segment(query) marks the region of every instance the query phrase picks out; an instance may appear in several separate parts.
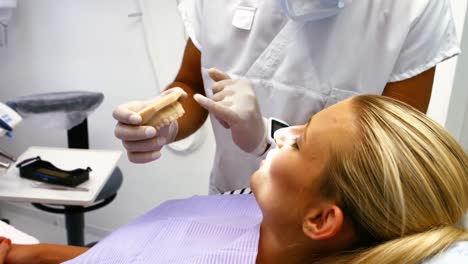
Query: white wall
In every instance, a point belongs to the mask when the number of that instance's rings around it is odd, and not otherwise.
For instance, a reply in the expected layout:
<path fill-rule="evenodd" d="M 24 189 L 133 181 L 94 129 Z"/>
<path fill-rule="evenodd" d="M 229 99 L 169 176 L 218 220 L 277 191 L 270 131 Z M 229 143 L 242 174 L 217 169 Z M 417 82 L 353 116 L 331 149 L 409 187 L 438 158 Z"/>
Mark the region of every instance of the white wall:
<path fill-rule="evenodd" d="M 459 139 L 464 146 L 466 151 L 468 151 L 468 77 L 466 69 L 468 68 L 468 53 L 466 52 L 468 49 L 468 27 L 465 26 L 461 43 L 461 47 L 464 52 L 458 57 L 457 70 L 456 68 L 455 74 L 454 83 L 451 95 L 446 124 L 447 129 L 458 139 Z M 468 17 L 465 17 L 465 25 L 468 21 Z"/>
<path fill-rule="evenodd" d="M 463 127 L 461 131 L 461 142 L 464 147 L 465 150 L 468 154 L 468 107 L 466 102 L 468 101 L 467 99 L 465 102 L 465 107 L 464 116 Z M 468 223 L 468 220 L 467 221 Z M 468 227 L 468 224 L 467 225 Z"/>
<path fill-rule="evenodd" d="M 454 81 L 458 59 L 457 57 L 439 64 L 436 68 L 436 73 L 431 100 L 428 111 L 428 115 L 443 125 L 446 125 L 449 108 L 451 94 Z M 451 0 L 451 4 L 457 32 L 460 39 L 462 35 L 467 7 L 467 0 Z"/>
<path fill-rule="evenodd" d="M 71 90 L 82 90 L 100 91 L 105 94 L 104 102 L 89 119 L 91 148 L 123 150 L 121 145 L 113 136 L 114 121 L 111 116 L 112 109 L 120 103 L 133 99 L 147 98 L 156 94 L 157 89 L 144 44 L 140 20 L 126 16 L 138 9 L 134 0 L 20 0 L 10 25 L 9 44 L 8 48 L 0 48 L 0 102 L 13 97 L 32 93 Z M 186 197 L 190 195 L 207 193 L 208 180 L 213 150 L 213 143 L 210 136 L 199 150 L 192 155 L 178 156 L 168 151 L 164 152 L 160 161 L 144 165 L 137 165 L 129 163 L 124 155 L 119 164 L 124 174 L 124 183 L 115 201 L 108 206 L 95 212 L 86 214 L 88 240 L 101 236 L 147 211 L 166 199 Z M 57 227 L 63 224 L 61 219 L 28 207 L 19 209 L 16 207 L 25 205 L 8 203 L 2 206 L 1 217 L 10 218 L 19 228 L 37 236 L 41 240 L 48 242 L 65 242 L 62 229 Z M 19 127 L 12 140 L 0 139 L 1 146 L 16 154 L 21 153 L 29 144 L 66 147 L 66 135 L 64 131 L 51 131 L 42 127 L 33 127 L 27 119 Z M 183 44 L 166 52 L 174 59 L 160 62 L 168 69 L 177 69 Z M 177 16 L 176 8 L 165 8 L 173 5 L 167 1 L 158 1 L 168 16 Z M 161 35 L 171 40 L 171 34 L 182 28 L 171 28 L 170 23 Z M 173 70 L 164 72 L 160 79 L 168 80 Z M 27 219 L 35 219 L 33 226 Z M 48 227 L 50 221 L 53 225 Z"/>

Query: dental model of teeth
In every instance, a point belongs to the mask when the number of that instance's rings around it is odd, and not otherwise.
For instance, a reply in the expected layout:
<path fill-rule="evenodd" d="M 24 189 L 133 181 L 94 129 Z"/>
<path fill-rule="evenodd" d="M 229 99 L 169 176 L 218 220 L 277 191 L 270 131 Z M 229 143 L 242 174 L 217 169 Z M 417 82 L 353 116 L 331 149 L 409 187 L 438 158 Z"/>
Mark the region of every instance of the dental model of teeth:
<path fill-rule="evenodd" d="M 185 112 L 182 106 L 178 101 L 181 96 L 182 96 L 182 92 L 178 91 L 174 91 L 170 93 L 163 96 L 158 100 L 152 104 L 139 111 L 138 113 L 141 116 L 142 120 L 141 124 L 144 125 L 153 126 L 156 130 L 160 129 L 181 117 Z"/>

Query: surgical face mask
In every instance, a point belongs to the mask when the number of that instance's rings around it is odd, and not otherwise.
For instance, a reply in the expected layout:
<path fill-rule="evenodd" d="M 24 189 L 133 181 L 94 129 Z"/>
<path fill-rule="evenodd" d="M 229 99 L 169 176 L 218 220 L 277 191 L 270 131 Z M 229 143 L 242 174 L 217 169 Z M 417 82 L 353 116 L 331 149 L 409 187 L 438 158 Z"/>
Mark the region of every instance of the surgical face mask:
<path fill-rule="evenodd" d="M 285 14 L 291 19 L 297 21 L 314 21 L 323 19 L 338 14 L 342 9 L 351 4 L 352 0 L 277 0 Z"/>

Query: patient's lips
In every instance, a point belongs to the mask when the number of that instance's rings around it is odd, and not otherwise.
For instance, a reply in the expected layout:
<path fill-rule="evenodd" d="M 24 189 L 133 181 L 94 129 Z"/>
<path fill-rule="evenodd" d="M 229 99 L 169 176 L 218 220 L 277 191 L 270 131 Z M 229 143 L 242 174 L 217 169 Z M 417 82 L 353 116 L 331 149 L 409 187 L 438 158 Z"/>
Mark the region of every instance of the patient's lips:
<path fill-rule="evenodd" d="M 182 92 L 176 90 L 164 96 L 154 103 L 148 106 L 139 112 L 139 113 L 142 118 L 142 124 L 152 126 L 157 130 L 161 129 L 163 127 L 168 125 L 179 118 L 185 113 L 183 107 L 178 101 L 182 95 Z"/>
<path fill-rule="evenodd" d="M 270 164 L 271 162 L 273 157 L 278 150 L 277 148 L 273 148 L 272 150 L 268 151 L 268 152 L 265 159 L 261 160 L 260 163 L 260 167 L 266 166 Z"/>

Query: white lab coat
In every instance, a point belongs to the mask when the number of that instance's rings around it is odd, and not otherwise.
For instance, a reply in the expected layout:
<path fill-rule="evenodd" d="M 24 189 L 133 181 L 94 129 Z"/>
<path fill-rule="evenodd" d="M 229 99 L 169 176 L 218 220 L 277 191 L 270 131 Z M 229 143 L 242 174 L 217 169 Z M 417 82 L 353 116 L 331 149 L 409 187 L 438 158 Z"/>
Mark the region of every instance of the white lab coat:
<path fill-rule="evenodd" d="M 297 23 L 284 16 L 275 0 L 183 0 L 178 7 L 190 38 L 202 54 L 202 71 L 206 94 L 211 95 L 212 80 L 207 76 L 207 69 L 214 67 L 226 72 L 233 78 L 249 78 L 253 83 L 263 116 L 280 118 L 292 125 L 303 124 L 315 113 L 330 105 L 356 94 L 382 94 L 386 83 L 407 79 L 431 68 L 438 63 L 459 53 L 459 46 L 448 0 L 356 0 L 336 16 L 315 22 Z M 258 168 L 259 162 L 257 158 L 243 152 L 233 143 L 229 130 L 222 127 L 215 118 L 211 118 L 216 142 L 216 151 L 210 183 L 210 193 L 217 193 L 248 186 L 251 174 Z"/>

